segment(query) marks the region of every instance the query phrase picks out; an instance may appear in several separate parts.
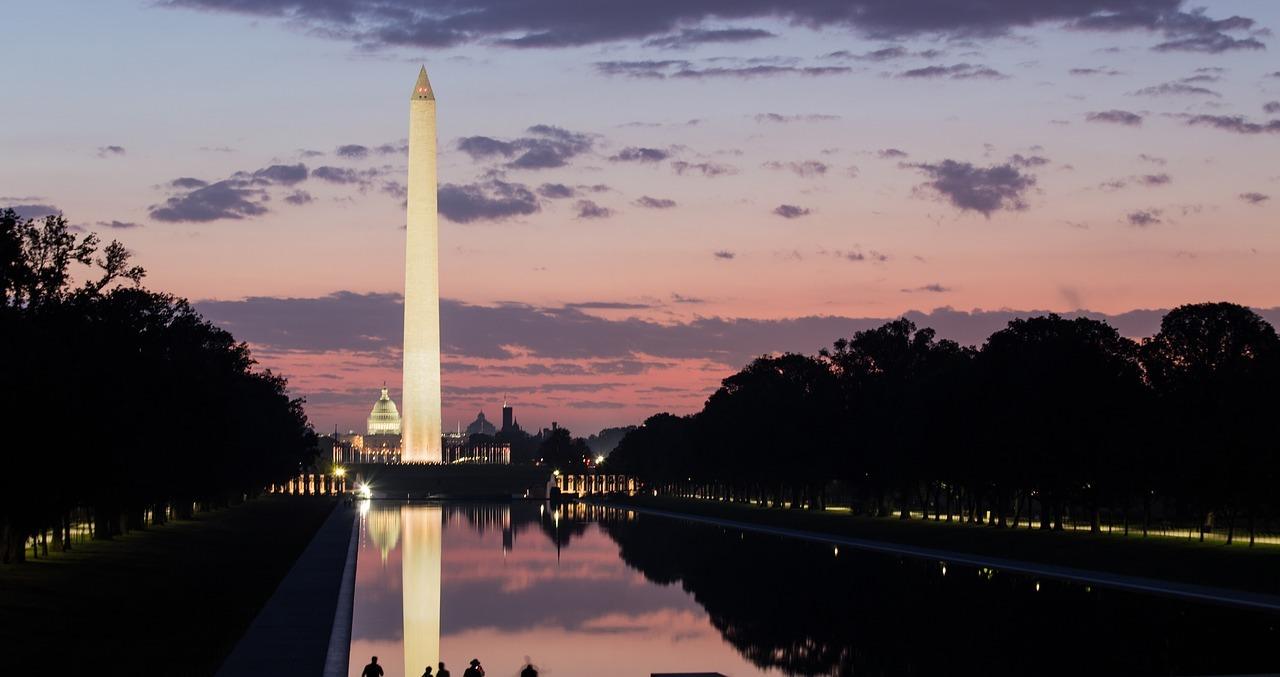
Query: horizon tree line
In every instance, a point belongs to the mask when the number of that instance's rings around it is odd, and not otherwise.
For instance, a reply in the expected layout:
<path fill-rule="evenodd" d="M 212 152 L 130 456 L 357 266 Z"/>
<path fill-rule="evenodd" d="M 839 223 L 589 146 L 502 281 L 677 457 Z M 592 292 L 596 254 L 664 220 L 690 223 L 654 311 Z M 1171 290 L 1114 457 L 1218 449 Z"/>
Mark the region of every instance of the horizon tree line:
<path fill-rule="evenodd" d="M 1049 315 L 1013 320 L 978 347 L 959 345 L 903 318 L 838 340 L 815 355 L 763 355 L 726 379 L 698 413 L 685 416 L 659 413 L 625 436 L 606 462 L 607 469 L 636 476 L 650 492 L 820 510 L 836 499 L 862 515 L 987 523 L 997 527 L 1063 529 L 1066 521 L 1101 532 L 1103 519 L 1128 533 L 1131 526 L 1147 534 L 1154 520 L 1199 525 L 1200 534 L 1222 527 L 1229 543 L 1244 525 L 1252 546 L 1260 520 L 1272 520 L 1280 507 L 1280 442 L 1273 423 L 1280 408 L 1280 342 L 1274 328 L 1251 309 L 1230 302 L 1181 305 L 1164 315 L 1158 333 L 1138 341 L 1122 336 L 1105 321 Z"/>
<path fill-rule="evenodd" d="M 129 253 L 118 240 L 103 245 L 96 234 L 77 235 L 61 214 L 34 221 L 0 209 L 0 413 L 6 433 L 6 490 L 0 494 L 4 562 L 23 561 L 27 541 L 36 536 L 45 555 L 51 538 L 59 549 L 71 548 L 73 520 L 88 518 L 95 539 L 108 539 L 123 532 L 165 522 L 168 517 L 189 518 L 195 509 L 223 506 L 256 494 L 269 484 L 285 482 L 316 458 L 316 438 L 299 400 L 288 396 L 286 379 L 268 370 L 257 370 L 246 345 L 202 318 L 185 299 L 143 288 L 144 269 L 131 264 Z"/>

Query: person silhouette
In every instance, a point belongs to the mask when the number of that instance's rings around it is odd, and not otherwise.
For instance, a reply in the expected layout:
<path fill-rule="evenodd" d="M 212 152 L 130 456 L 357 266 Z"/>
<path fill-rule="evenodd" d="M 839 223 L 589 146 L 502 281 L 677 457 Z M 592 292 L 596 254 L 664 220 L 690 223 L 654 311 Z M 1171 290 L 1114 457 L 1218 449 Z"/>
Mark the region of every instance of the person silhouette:
<path fill-rule="evenodd" d="M 368 665 L 365 666 L 361 674 L 361 677 L 383 677 L 384 673 L 383 668 L 379 665 L 377 656 L 372 656 L 371 661 Z"/>
<path fill-rule="evenodd" d="M 451 677 L 451 673 L 446 669 L 444 661 L 438 664 L 438 670 L 435 677 Z"/>
<path fill-rule="evenodd" d="M 519 674 L 522 677 L 538 677 L 538 670 L 533 666 L 529 657 L 525 655 L 525 665 Z"/>
<path fill-rule="evenodd" d="M 463 677 L 484 677 L 485 672 L 478 658 L 473 658 L 470 662 L 470 666 L 463 672 Z"/>
<path fill-rule="evenodd" d="M 427 666 L 422 676 L 423 677 L 433 677 L 433 669 L 431 666 Z"/>

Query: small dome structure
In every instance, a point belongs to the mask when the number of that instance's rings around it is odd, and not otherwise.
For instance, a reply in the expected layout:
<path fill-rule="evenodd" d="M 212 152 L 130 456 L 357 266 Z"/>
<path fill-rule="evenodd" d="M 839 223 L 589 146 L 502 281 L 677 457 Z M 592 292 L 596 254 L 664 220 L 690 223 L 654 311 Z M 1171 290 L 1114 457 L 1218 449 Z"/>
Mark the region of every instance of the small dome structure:
<path fill-rule="evenodd" d="M 388 390 L 385 386 L 381 388 L 381 395 L 373 407 L 367 421 L 367 435 L 394 434 L 398 436 L 401 432 L 401 418 L 394 402 L 389 397 Z"/>
<path fill-rule="evenodd" d="M 476 420 L 467 426 L 466 431 L 468 435 L 480 434 L 492 436 L 497 434 L 497 428 L 487 420 L 483 412 L 479 412 Z"/>

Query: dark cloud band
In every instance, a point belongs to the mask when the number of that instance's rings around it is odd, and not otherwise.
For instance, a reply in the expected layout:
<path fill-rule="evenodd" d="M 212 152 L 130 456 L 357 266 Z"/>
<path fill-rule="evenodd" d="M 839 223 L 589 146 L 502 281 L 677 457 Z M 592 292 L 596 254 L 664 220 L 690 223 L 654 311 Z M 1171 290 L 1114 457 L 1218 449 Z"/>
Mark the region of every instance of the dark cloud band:
<path fill-rule="evenodd" d="M 444 298 L 441 303 L 442 342 L 449 356 L 481 359 L 505 359 L 517 357 L 513 349 L 542 360 L 623 360 L 642 355 L 658 359 L 705 359 L 736 368 L 758 355 L 778 351 L 815 351 L 839 337 L 882 325 L 892 317 L 811 316 L 771 320 L 703 316 L 686 322 L 662 323 L 635 318 L 609 319 L 586 313 L 582 308 L 625 305 L 597 301 L 571 306 L 543 307 L 515 303 L 481 306 Z M 252 297 L 233 301 L 201 301 L 194 304 L 206 317 L 253 344 L 279 350 L 314 352 L 334 351 L 393 352 L 401 343 L 403 310 L 399 294 L 361 294 L 343 291 L 317 298 Z M 910 311 L 903 315 L 921 326 L 935 327 L 939 335 L 966 344 L 979 344 L 1011 319 L 1047 313 L 1043 310 L 960 311 L 945 307 L 926 312 Z M 1152 309 L 1109 315 L 1084 311 L 1064 314 L 1105 319 L 1126 336 L 1139 337 L 1155 334 L 1165 310 Z M 910 291 L 944 293 L 949 288 L 929 283 Z M 1280 308 L 1258 310 L 1273 323 L 1280 323 Z"/>
<path fill-rule="evenodd" d="M 1018 29 L 1049 23 L 1080 30 L 1103 31 L 1147 30 L 1165 38 L 1152 49 L 1163 51 L 1219 52 L 1264 47 L 1251 33 L 1255 21 L 1237 16 L 1214 20 L 1201 10 L 1184 11 L 1184 0 L 1082 0 L 1042 2 L 1023 0 L 955 0 L 920 2 L 887 0 L 658 0 L 639 4 L 625 0 L 601 0 L 585 3 L 574 0 L 464 0 L 427 4 L 414 0 L 161 0 L 163 5 L 279 18 L 314 33 L 373 47 L 440 47 L 479 42 L 519 48 L 558 48 L 622 41 L 647 41 L 650 47 L 677 48 L 712 42 L 737 42 L 767 38 L 773 33 L 756 26 L 706 27 L 707 20 L 737 22 L 782 21 L 815 29 L 854 30 L 868 36 L 888 39 L 927 35 L 970 38 L 1002 35 Z"/>

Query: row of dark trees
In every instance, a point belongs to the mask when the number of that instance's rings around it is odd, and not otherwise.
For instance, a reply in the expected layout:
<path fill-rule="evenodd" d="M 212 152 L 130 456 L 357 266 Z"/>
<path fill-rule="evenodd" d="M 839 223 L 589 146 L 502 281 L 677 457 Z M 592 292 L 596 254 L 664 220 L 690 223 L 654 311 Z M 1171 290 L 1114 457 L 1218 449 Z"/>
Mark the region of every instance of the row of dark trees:
<path fill-rule="evenodd" d="M 590 465 L 593 454 L 586 438 L 574 437 L 567 428 L 556 427 L 543 432 L 535 462 L 567 473 L 576 473 L 584 470 Z"/>
<path fill-rule="evenodd" d="M 0 505 L 5 561 L 22 561 L 27 540 L 38 535 L 46 552 L 49 539 L 59 548 L 70 548 L 74 515 L 92 517 L 94 538 L 105 538 L 152 523 L 163 523 L 169 514 L 187 518 L 196 507 L 224 505 L 291 477 L 316 457 L 316 439 L 298 400 L 289 398 L 283 377 L 257 370 L 245 345 L 206 321 L 182 299 L 141 288 L 144 270 L 130 264 L 128 251 L 118 241 L 102 246 L 96 234 L 78 235 L 60 215 L 37 222 L 0 210 L 0 414 L 6 449 Z"/>
<path fill-rule="evenodd" d="M 544 465 L 568 473 L 582 472 L 593 466 L 594 460 L 598 455 L 607 455 L 624 435 L 636 427 L 607 428 L 586 438 L 573 436 L 569 429 L 557 426 L 532 435 L 520 429 L 500 431 L 494 435 L 472 434 L 469 439 L 471 444 L 506 443 L 511 445 L 511 461 L 515 464 L 533 464 Z"/>
<path fill-rule="evenodd" d="M 1181 306 L 1164 316 L 1158 334 L 1138 342 L 1124 337 L 1103 321 L 1050 315 L 1012 321 L 976 349 L 938 338 L 903 318 L 838 341 L 815 356 L 792 354 L 760 357 L 725 381 L 694 416 L 657 414 L 624 438 L 605 464 L 612 470 L 637 476 L 652 490 L 782 506 L 821 508 L 838 495 L 858 513 L 908 519 L 913 512 L 942 519 L 1059 528 L 1068 520 L 1100 529 L 1102 520 L 1146 530 L 1154 519 L 1218 529 L 1234 539 L 1238 526 L 1247 527 L 1251 544 L 1259 522 L 1280 510 L 1280 441 L 1274 427 L 1280 404 L 1280 341 L 1273 327 L 1250 309 L 1228 302 Z"/>

